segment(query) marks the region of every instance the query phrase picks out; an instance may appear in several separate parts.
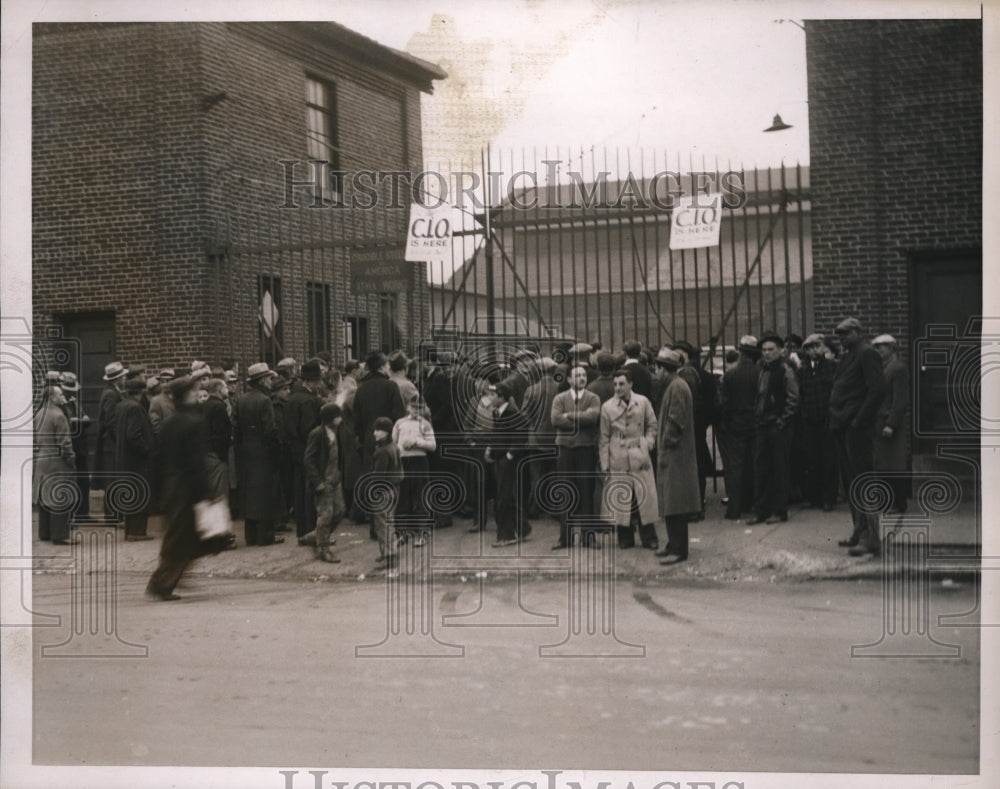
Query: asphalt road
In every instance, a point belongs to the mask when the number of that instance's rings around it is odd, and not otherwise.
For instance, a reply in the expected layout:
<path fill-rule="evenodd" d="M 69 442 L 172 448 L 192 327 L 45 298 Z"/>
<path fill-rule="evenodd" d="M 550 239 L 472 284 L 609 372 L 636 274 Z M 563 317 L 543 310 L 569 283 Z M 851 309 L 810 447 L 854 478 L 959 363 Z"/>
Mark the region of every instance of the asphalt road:
<path fill-rule="evenodd" d="M 678 579 L 658 586 L 619 581 L 612 588 L 583 590 L 590 602 L 572 608 L 567 584 L 552 581 L 500 582 L 488 578 L 418 589 L 399 587 L 401 620 L 389 620 L 385 582 L 315 583 L 193 577 L 182 582 L 178 603 L 149 603 L 141 596 L 146 576 L 126 575 L 120 582 L 116 613 L 100 614 L 118 635 L 89 634 L 67 576 L 52 574 L 33 578 L 35 612 L 61 615 L 60 626 L 35 628 L 33 750 L 35 764 L 483 768 L 833 772 L 969 773 L 978 770 L 980 649 L 976 627 L 939 627 L 936 615 L 974 610 L 976 596 L 967 584 L 932 597 L 930 636 L 957 648 L 954 658 L 851 657 L 852 646 L 882 641 L 882 652 L 892 652 L 884 633 L 882 589 L 878 582 L 730 583 Z M 123 654 L 147 652 L 145 657 L 65 658 L 80 643 Z M 908 653 L 942 650 L 919 632 Z M 571 620 L 583 623 L 568 639 Z M 596 634 L 587 636 L 587 614 Z M 387 639 L 391 621 L 399 633 Z"/>

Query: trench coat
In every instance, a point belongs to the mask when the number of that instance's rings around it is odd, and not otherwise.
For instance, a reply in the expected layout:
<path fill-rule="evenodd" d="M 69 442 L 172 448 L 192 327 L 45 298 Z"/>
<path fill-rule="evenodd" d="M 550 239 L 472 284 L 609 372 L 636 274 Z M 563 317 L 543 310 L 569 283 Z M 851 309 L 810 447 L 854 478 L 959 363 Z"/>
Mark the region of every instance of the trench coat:
<path fill-rule="evenodd" d="M 33 420 L 34 434 L 34 451 L 33 500 L 48 509 L 56 509 L 61 497 L 58 491 L 42 484 L 49 475 L 66 475 L 66 483 L 75 469 L 75 456 L 73 451 L 68 420 L 61 408 L 47 402 L 36 413 Z M 39 501 L 39 491 L 45 493 L 45 501 Z"/>
<path fill-rule="evenodd" d="M 611 475 L 605 483 L 605 492 L 601 508 L 601 517 L 621 526 L 628 526 L 630 522 L 630 507 L 606 488 L 623 482 L 630 487 L 637 500 L 642 525 L 652 523 L 658 518 L 658 498 L 650 451 L 654 448 L 657 435 L 657 420 L 649 399 L 632 391 L 627 407 L 617 397 L 613 397 L 601 406 L 599 438 L 599 461 L 601 470 Z"/>
<path fill-rule="evenodd" d="M 702 509 L 698 473 L 698 455 L 696 445 L 692 393 L 687 383 L 676 374 L 671 374 L 667 380 L 659 409 L 657 447 L 657 489 L 659 504 L 659 513 L 662 517 L 697 513 Z"/>

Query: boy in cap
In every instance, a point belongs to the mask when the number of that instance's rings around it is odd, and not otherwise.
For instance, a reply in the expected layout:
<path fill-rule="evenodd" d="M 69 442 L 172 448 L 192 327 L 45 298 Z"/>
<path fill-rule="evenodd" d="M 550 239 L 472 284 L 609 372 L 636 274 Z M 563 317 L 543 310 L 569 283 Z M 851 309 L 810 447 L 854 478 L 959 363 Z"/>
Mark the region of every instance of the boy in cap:
<path fill-rule="evenodd" d="M 385 561 L 387 569 L 395 564 L 394 541 L 393 529 L 396 506 L 399 496 L 399 489 L 403 476 L 399 451 L 392 438 L 393 424 L 392 420 L 383 416 L 375 419 L 372 432 L 374 443 L 371 472 L 374 484 L 389 488 L 388 495 L 380 495 L 376 493 L 367 497 L 375 507 L 371 514 L 373 528 L 379 545 L 380 559 Z"/>
<path fill-rule="evenodd" d="M 308 488 L 313 494 L 317 514 L 315 534 L 315 555 L 317 559 L 330 563 L 339 563 L 340 559 L 332 554 L 330 534 L 344 516 L 345 510 L 337 433 L 342 419 L 342 411 L 338 405 L 330 403 L 322 406 L 320 413 L 320 424 L 309 433 L 304 454 L 304 469 Z"/>

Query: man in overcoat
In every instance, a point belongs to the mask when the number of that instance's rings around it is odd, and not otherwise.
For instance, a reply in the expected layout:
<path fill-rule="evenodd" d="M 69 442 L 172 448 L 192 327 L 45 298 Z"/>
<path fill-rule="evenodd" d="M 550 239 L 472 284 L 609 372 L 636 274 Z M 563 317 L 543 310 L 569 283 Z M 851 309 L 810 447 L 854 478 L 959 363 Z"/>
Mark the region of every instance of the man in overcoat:
<path fill-rule="evenodd" d="M 139 511 L 125 514 L 125 541 L 137 541 L 153 539 L 147 533 L 148 516 L 152 505 L 156 451 L 155 438 L 149 416 L 141 402 L 146 382 L 140 377 L 127 379 L 125 383 L 125 397 L 117 408 L 118 419 L 116 430 L 116 451 L 115 455 L 116 471 L 136 473 L 145 481 L 147 491 L 137 493 L 136 501 L 146 498 L 144 505 Z"/>
<path fill-rule="evenodd" d="M 910 412 L 910 391 L 908 370 L 897 354 L 897 342 L 891 335 L 883 334 L 873 339 L 873 346 L 882 359 L 886 391 L 878 412 L 875 425 L 874 462 L 875 471 L 897 472 L 887 480 L 893 494 L 892 512 L 904 513 L 907 508 L 907 500 L 911 493 L 911 482 L 909 476 L 898 476 L 911 471 Z"/>
<path fill-rule="evenodd" d="M 304 465 L 304 455 L 309 434 L 320 424 L 320 413 L 323 403 L 319 393 L 322 386 L 320 363 L 313 358 L 302 365 L 300 373 L 301 381 L 293 386 L 293 390 L 285 404 L 285 429 L 290 441 L 289 453 L 292 473 L 291 486 L 296 523 L 297 537 L 301 537 L 316 528 L 316 514 L 314 492 L 307 483 Z"/>
<path fill-rule="evenodd" d="M 249 366 L 247 373 L 247 391 L 238 399 L 234 432 L 239 474 L 239 488 L 242 497 L 241 510 L 244 517 L 246 542 L 248 546 L 258 545 L 265 546 L 283 542 L 283 538 L 274 536 L 275 521 L 282 517 L 286 510 L 280 490 L 277 464 L 280 445 L 273 407 L 269 394 L 270 379 L 275 375 L 264 361 Z"/>
<path fill-rule="evenodd" d="M 38 504 L 39 514 L 39 539 L 45 541 L 49 540 L 58 545 L 68 544 L 70 534 L 69 513 L 56 511 L 58 502 L 63 498 L 58 491 L 59 485 L 70 485 L 75 467 L 75 460 L 70 433 L 69 423 L 62 409 L 66 397 L 58 385 L 50 385 L 45 400 L 33 417 L 34 439 L 34 459 L 33 494 Z"/>
<path fill-rule="evenodd" d="M 315 557 L 323 562 L 337 563 L 341 560 L 332 553 L 330 534 L 345 514 L 341 470 L 338 447 L 338 428 L 342 420 L 341 407 L 333 403 L 322 405 L 320 412 L 320 424 L 309 433 L 303 457 L 306 483 L 313 496 L 317 511 L 317 524 L 315 534 Z"/>
<path fill-rule="evenodd" d="M 82 519 L 89 518 L 90 475 L 89 471 L 87 430 L 90 426 L 90 418 L 83 410 L 82 405 L 77 396 L 81 388 L 75 374 L 69 371 L 61 372 L 59 383 L 66 400 L 63 410 L 68 420 L 75 459 L 76 475 L 74 481 L 80 496 L 80 502 L 77 508 L 76 517 Z"/>
<path fill-rule="evenodd" d="M 680 354 L 668 348 L 662 348 L 655 362 L 665 371 L 663 396 L 658 413 L 657 460 L 657 483 L 659 514 L 664 517 L 667 535 L 667 545 L 656 554 L 663 557 L 674 556 L 674 560 L 664 560 L 662 564 L 677 563 L 688 558 L 688 524 L 690 519 L 701 511 L 701 499 L 698 476 L 698 462 L 695 433 L 693 396 L 688 385 L 678 374 L 683 362 Z"/>
<path fill-rule="evenodd" d="M 117 417 L 117 409 L 123 398 L 123 384 L 128 371 L 120 362 L 115 361 L 106 365 L 103 380 L 107 383 L 100 396 L 95 446 L 95 470 L 98 474 L 93 487 L 106 490 L 110 481 L 107 475 L 101 476 L 100 472 L 113 472 L 116 441 Z M 111 512 L 105 495 L 105 515 Z"/>
<path fill-rule="evenodd" d="M 530 385 L 524 395 L 522 409 L 530 426 L 529 446 L 533 457 L 529 463 L 530 485 L 528 508 L 529 517 L 537 517 L 541 515 L 545 504 L 549 499 L 547 492 L 542 489 L 542 479 L 551 475 L 556 470 L 555 441 L 556 434 L 551 419 L 552 403 L 558 391 L 558 385 L 554 377 L 557 365 L 551 357 L 544 357 L 537 362 L 542 374 Z"/>
<path fill-rule="evenodd" d="M 513 401 L 514 392 L 505 380 L 493 386 L 493 421 L 484 455 L 486 462 L 495 464 L 497 539 L 492 547 L 502 547 L 515 544 L 527 538 L 531 531 L 523 506 L 524 497 L 519 489 L 517 477 L 518 466 L 526 450 L 529 427 L 526 420 Z"/>
<path fill-rule="evenodd" d="M 722 454 L 726 491 L 728 501 L 725 518 L 729 520 L 737 520 L 752 508 L 754 489 L 754 469 L 753 454 L 755 429 L 754 412 L 757 390 L 761 369 L 756 362 L 760 355 L 757 338 L 751 335 L 744 335 L 739 342 L 739 360 L 736 366 L 726 371 L 719 386 L 720 414 L 719 448 Z"/>
<path fill-rule="evenodd" d="M 851 555 L 879 554 L 881 548 L 877 516 L 863 511 L 856 505 L 851 493 L 852 482 L 860 475 L 874 469 L 873 449 L 876 416 L 886 391 L 881 356 L 870 346 L 859 320 L 846 317 L 834 330 L 844 351 L 838 361 L 830 396 L 830 427 L 836 444 L 842 482 L 847 493 L 853 521 L 853 530 L 850 538 L 837 544 L 848 548 Z"/>
<path fill-rule="evenodd" d="M 375 419 L 385 416 L 394 422 L 406 414 L 406 410 L 398 386 L 390 380 L 388 362 L 383 354 L 375 352 L 367 357 L 365 363 L 367 374 L 359 383 L 354 399 L 355 426 L 359 443 L 362 447 L 363 469 L 370 472 L 375 443 L 373 431 Z"/>
<path fill-rule="evenodd" d="M 634 523 L 638 521 L 641 539 L 645 547 L 654 547 L 656 540 L 654 523 L 658 516 L 658 496 L 650 452 L 655 446 L 657 435 L 657 421 L 650 400 L 632 391 L 633 373 L 628 367 L 615 372 L 613 379 L 616 394 L 601 407 L 599 439 L 599 467 L 605 479 L 601 516 L 617 525 L 619 547 L 626 548 L 634 546 Z"/>

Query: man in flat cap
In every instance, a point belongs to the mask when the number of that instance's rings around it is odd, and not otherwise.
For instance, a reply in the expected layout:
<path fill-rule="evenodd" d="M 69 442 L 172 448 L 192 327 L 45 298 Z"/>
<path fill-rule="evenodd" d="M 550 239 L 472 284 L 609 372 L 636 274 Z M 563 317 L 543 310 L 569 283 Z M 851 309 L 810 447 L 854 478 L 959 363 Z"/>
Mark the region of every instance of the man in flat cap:
<path fill-rule="evenodd" d="M 826 354 L 825 336 L 815 333 L 809 335 L 803 343 L 801 363 L 798 371 L 803 454 L 802 492 L 808 506 L 830 512 L 835 504 L 840 483 L 836 447 L 829 426 L 829 402 L 836 365 Z"/>
<path fill-rule="evenodd" d="M 873 470 L 875 425 L 878 410 L 885 393 L 885 381 L 881 356 L 870 346 L 859 320 L 853 317 L 842 320 L 835 330 L 844 352 L 837 364 L 831 391 L 829 409 L 831 430 L 836 444 L 842 482 L 847 493 L 852 516 L 853 526 L 851 537 L 838 543 L 843 547 L 848 547 L 851 556 L 863 556 L 869 553 L 878 554 L 881 548 L 878 527 L 878 516 L 866 513 L 857 506 L 850 492 L 852 483 L 857 476 Z"/>
<path fill-rule="evenodd" d="M 903 513 L 907 510 L 907 500 L 911 493 L 911 481 L 908 474 L 911 470 L 910 411 L 910 387 L 908 370 L 897 354 L 897 343 L 894 337 L 884 333 L 873 340 L 873 346 L 882 359 L 884 376 L 886 381 L 886 392 L 878 411 L 875 427 L 874 464 L 876 471 L 894 472 L 887 481 L 893 492 L 892 512 Z"/>

